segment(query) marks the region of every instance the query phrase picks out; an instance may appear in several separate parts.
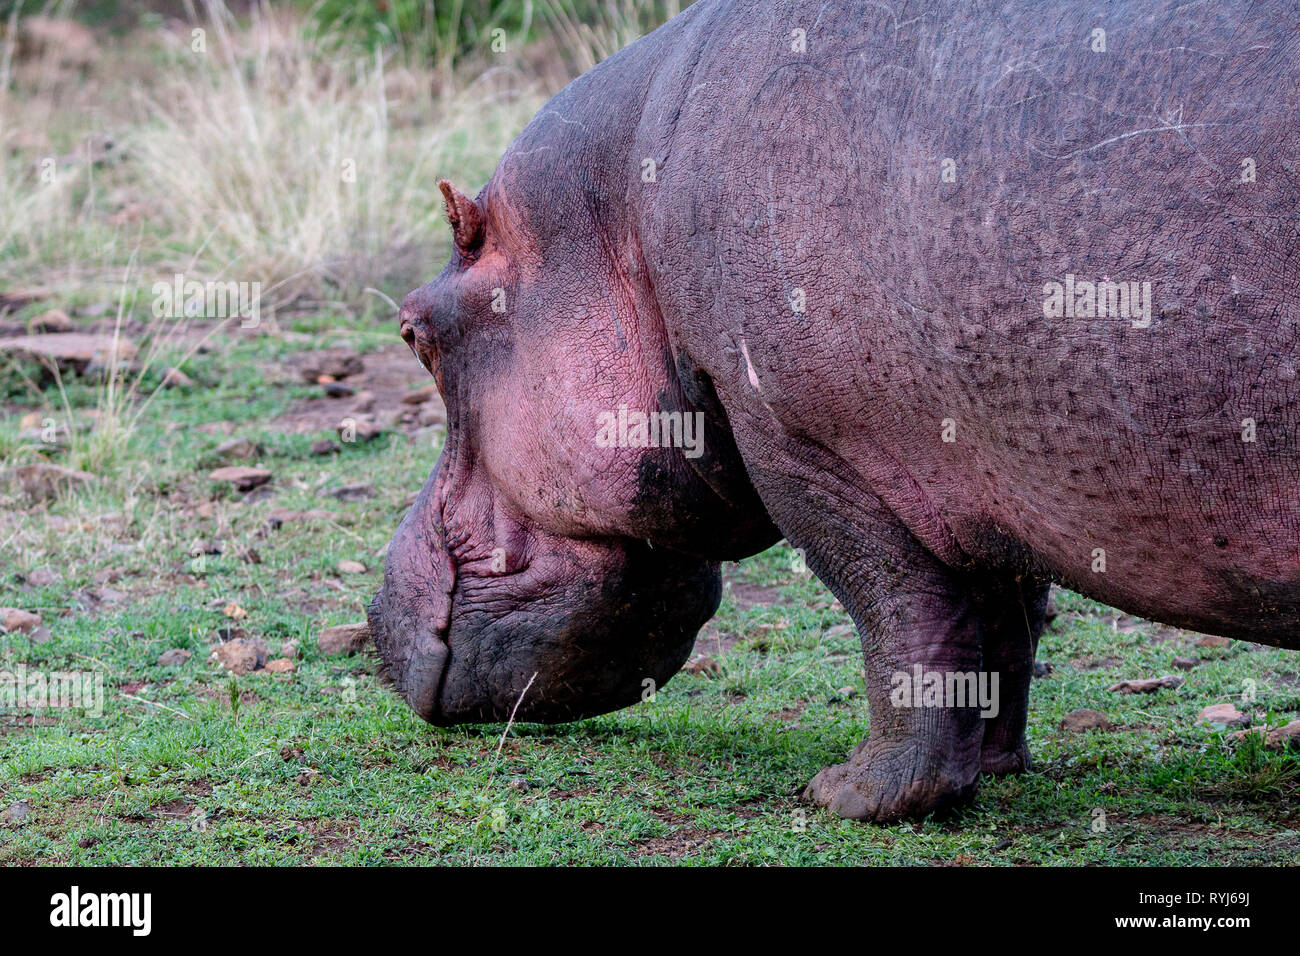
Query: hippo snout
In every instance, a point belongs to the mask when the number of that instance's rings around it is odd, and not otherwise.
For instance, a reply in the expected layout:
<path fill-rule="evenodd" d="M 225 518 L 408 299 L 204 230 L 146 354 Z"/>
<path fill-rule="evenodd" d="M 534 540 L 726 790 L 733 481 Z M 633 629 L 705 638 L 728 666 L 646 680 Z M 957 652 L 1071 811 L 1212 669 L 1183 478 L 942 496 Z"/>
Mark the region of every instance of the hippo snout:
<path fill-rule="evenodd" d="M 390 682 L 415 713 L 429 723 L 439 724 L 439 693 L 448 662 L 449 648 L 437 635 L 416 633 L 413 640 L 407 640 L 407 634 L 400 630 L 404 616 L 396 609 L 387 609 L 385 589 L 381 588 L 372 600 L 367 613 L 373 640 L 383 662 L 381 677 Z M 398 628 L 392 626 L 396 620 Z"/>
<path fill-rule="evenodd" d="M 721 591 L 717 564 L 650 549 L 641 542 L 587 542 L 547 536 L 529 564 L 512 573 L 494 573 L 489 565 L 449 561 L 440 538 L 411 531 L 423 525 L 418 503 L 389 547 L 383 588 L 374 596 L 368 616 L 384 677 L 424 721 L 440 726 L 516 719 L 556 723 L 612 711 L 646 699 L 676 674 L 692 648 L 697 631 L 717 607 Z"/>
<path fill-rule="evenodd" d="M 399 335 L 425 369 L 432 372 L 436 355 L 435 314 L 437 314 L 439 299 L 435 283 L 429 283 L 407 294 L 398 312 Z"/>

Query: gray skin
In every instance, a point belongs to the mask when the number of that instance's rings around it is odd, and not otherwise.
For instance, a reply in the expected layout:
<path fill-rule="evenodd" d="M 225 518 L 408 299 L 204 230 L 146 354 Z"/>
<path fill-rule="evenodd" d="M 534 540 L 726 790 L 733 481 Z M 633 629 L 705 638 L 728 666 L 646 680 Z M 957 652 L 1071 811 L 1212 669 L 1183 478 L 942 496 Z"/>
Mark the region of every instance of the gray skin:
<path fill-rule="evenodd" d="M 1203 632 L 1300 648 L 1300 357 L 1295 156 L 1300 155 L 1300 32 L 1283 4 L 1138 3 L 700 3 L 580 78 L 538 112 L 475 201 L 445 186 L 458 247 L 446 271 L 403 303 L 403 335 L 440 382 L 450 415 L 449 451 L 395 538 L 371 620 L 388 675 L 421 715 L 435 723 L 505 718 L 559 720 L 633 703 L 645 681 L 670 677 L 717 602 L 717 564 L 787 538 L 848 610 L 863 637 L 871 731 L 847 761 L 816 776 L 807 796 L 844 817 L 884 821 L 946 809 L 972 796 L 980 773 L 1020 772 L 1030 764 L 1024 734 L 1030 678 L 1051 580 L 1134 614 Z M 689 461 L 679 449 L 596 449 L 596 415 L 619 405 L 704 412 L 707 454 Z M 1070 276 L 1151 283 L 1150 324 L 1117 315 L 1045 315 L 1050 284 Z M 969 705 L 904 707 L 891 700 L 895 674 L 923 671 L 998 674 L 998 716 Z M 492 548 L 528 573 L 484 569 Z M 505 289 L 506 312 L 491 312 L 493 288 Z"/>

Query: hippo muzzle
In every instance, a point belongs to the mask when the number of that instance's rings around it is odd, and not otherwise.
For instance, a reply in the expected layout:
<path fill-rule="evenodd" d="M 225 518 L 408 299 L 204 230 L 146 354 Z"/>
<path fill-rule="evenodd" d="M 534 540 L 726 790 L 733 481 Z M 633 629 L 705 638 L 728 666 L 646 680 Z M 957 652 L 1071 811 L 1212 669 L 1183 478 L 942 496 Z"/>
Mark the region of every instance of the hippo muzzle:
<path fill-rule="evenodd" d="M 439 468 L 429 480 L 389 545 L 383 586 L 368 609 L 372 633 L 383 664 L 383 673 L 419 716 L 435 726 L 516 719 L 557 723 L 616 710 L 646 699 L 678 672 L 692 649 L 697 632 L 717 609 L 721 591 L 718 565 L 625 539 L 591 540 L 568 538 L 517 524 L 504 536 L 513 542 L 511 552 L 475 540 L 452 519 Z M 498 510 L 493 526 L 499 533 L 502 517 Z"/>

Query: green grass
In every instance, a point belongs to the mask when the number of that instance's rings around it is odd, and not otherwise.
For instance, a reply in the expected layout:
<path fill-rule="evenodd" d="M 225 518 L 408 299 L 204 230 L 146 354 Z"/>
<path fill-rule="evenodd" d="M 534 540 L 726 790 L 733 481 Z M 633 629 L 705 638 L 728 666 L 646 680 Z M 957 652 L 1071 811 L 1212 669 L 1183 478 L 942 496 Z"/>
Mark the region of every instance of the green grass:
<path fill-rule="evenodd" d="M 208 389 L 160 393 L 131 437 L 131 454 L 98 487 L 32 511 L 4 502 L 7 529 L 22 545 L 0 583 L 0 604 L 41 610 L 53 639 L 40 645 L 17 635 L 0 636 L 0 667 L 102 671 L 108 694 L 102 718 L 62 710 L 0 717 L 0 808 L 25 799 L 33 811 L 22 826 L 0 827 L 0 863 L 326 863 L 1081 864 L 1295 863 L 1300 845 L 1296 814 L 1300 756 L 1224 745 L 1223 735 L 1194 722 L 1200 707 L 1239 697 L 1245 679 L 1255 680 L 1259 699 L 1250 709 L 1274 724 L 1296 718 L 1300 702 L 1300 657 L 1241 642 L 1221 648 L 1195 648 L 1191 635 L 1133 621 L 1074 595 L 1058 592 L 1060 616 L 1039 651 L 1054 671 L 1033 684 L 1030 740 L 1038 765 L 1030 775 L 987 782 L 973 807 L 950 819 L 880 827 L 845 822 L 798 802 L 798 791 L 824 764 L 840 761 L 867 728 L 857 643 L 843 612 L 816 579 L 796 573 L 784 545 L 725 570 L 732 585 L 707 635 L 734 638 L 714 679 L 682 673 L 652 701 L 609 716 L 556 727 L 501 726 L 441 730 L 426 726 L 375 680 L 372 657 L 324 658 L 313 638 L 320 626 L 358 620 L 380 577 L 381 551 L 437 450 L 397 432 L 322 461 L 305 452 L 315 434 L 285 435 L 276 427 L 297 402 L 318 392 L 274 371 L 304 343 L 266 337 L 226 341 L 200 363 Z M 267 497 L 234 495 L 206 479 L 212 451 L 227 436 L 198 429 L 223 420 L 267 449 L 259 462 L 276 473 Z M 296 674 L 229 676 L 207 658 L 218 631 L 234 623 L 277 648 L 295 639 L 305 651 Z M 1173 656 L 1204 657 L 1181 688 L 1148 696 L 1120 696 L 1105 689 L 1117 679 L 1170 673 Z M 1079 706 L 1104 710 L 1116 726 L 1109 732 L 1070 735 L 1056 729 L 1063 714 Z M 266 531 L 265 515 L 274 507 L 330 510 L 331 521 Z M 353 481 L 371 482 L 377 497 L 347 504 L 319 494 L 322 489 Z M 122 601 L 88 613 L 78 602 L 106 581 Z M 163 670 L 155 659 L 171 647 L 194 652 L 187 665 Z M 36 589 L 21 583 L 37 567 L 58 571 L 60 580 Z M 367 574 L 339 578 L 332 569 L 342 557 L 363 561 Z M 93 403 L 88 386 L 73 383 L 67 392 L 73 409 Z M 385 333 L 338 337 L 363 349 L 387 340 Z M 222 548 L 195 564 L 190 547 L 201 538 Z M 233 623 L 222 611 L 232 601 L 249 614 Z M 1106 830 L 1093 832 L 1096 807 L 1105 812 Z"/>

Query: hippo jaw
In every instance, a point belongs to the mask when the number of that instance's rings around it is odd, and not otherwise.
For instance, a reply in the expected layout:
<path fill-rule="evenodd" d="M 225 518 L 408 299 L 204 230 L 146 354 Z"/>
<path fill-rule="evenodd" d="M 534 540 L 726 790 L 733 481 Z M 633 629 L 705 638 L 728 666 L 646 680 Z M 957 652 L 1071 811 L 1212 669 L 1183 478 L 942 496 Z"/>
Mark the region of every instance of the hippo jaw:
<path fill-rule="evenodd" d="M 580 539 L 551 534 L 502 517 L 499 508 L 485 529 L 446 531 L 456 521 L 448 512 L 444 463 L 440 463 L 390 543 L 383 585 L 368 610 L 372 633 L 383 664 L 382 673 L 421 718 L 436 726 L 515 719 L 559 723 L 613 711 L 647 699 L 678 672 L 691 651 L 698 629 L 715 613 L 721 593 L 718 565 L 625 539 Z M 490 545 L 499 539 L 513 542 L 510 554 Z M 476 540 L 481 532 L 494 537 Z"/>

